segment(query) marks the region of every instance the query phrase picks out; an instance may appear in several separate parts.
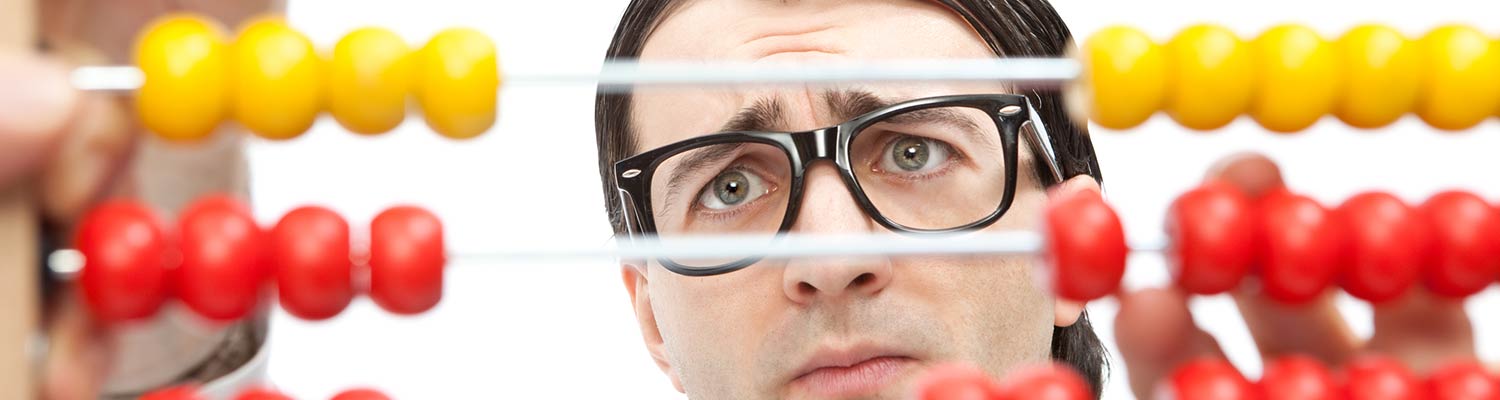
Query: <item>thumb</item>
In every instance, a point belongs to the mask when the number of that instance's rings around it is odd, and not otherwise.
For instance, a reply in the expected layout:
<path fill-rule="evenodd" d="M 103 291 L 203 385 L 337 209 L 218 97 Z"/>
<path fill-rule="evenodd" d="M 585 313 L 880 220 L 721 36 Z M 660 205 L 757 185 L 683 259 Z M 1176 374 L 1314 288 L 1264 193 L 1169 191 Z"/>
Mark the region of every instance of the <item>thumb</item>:
<path fill-rule="evenodd" d="M 68 70 L 63 64 L 39 56 L 16 53 L 0 54 L 0 88 L 6 88 L 0 94 L 0 188 L 12 185 L 20 178 L 29 175 L 45 160 L 76 111 L 80 96 L 69 83 Z"/>
<path fill-rule="evenodd" d="M 1062 198 L 1084 191 L 1101 192 L 1101 185 L 1091 176 L 1084 174 L 1073 177 L 1064 181 L 1050 191 L 1050 196 L 1055 199 Z"/>

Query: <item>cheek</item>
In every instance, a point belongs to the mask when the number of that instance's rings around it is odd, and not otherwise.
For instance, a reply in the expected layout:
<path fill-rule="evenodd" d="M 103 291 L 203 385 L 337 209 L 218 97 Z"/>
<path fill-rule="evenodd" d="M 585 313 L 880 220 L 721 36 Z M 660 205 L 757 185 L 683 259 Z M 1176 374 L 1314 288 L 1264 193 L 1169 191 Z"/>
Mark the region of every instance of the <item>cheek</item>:
<path fill-rule="evenodd" d="M 1053 315 L 1051 298 L 1036 283 L 1034 261 L 1028 258 L 969 257 L 931 258 L 898 262 L 899 275 L 894 282 L 906 281 L 905 289 L 926 300 L 953 335 L 951 347 L 955 357 L 973 362 L 997 373 L 1023 363 L 1046 359 L 1050 352 Z"/>
<path fill-rule="evenodd" d="M 653 266 L 650 288 L 651 300 L 660 330 L 673 365 L 683 375 L 685 384 L 704 383 L 736 387 L 747 375 L 735 371 L 751 371 L 763 346 L 762 340 L 772 327 L 778 326 L 783 302 L 775 300 L 784 298 L 780 284 L 780 269 L 755 266 L 729 274 L 709 277 L 689 277 L 675 274 L 658 266 Z"/>
<path fill-rule="evenodd" d="M 1025 179 L 1021 179 L 1022 182 L 1018 182 L 1014 199 L 1003 217 L 995 224 L 987 228 L 986 231 L 998 231 L 1029 230 L 1038 231 L 1042 226 L 1042 211 L 1047 201 L 1047 197 L 1044 191 L 1034 184 L 1028 184 Z"/>

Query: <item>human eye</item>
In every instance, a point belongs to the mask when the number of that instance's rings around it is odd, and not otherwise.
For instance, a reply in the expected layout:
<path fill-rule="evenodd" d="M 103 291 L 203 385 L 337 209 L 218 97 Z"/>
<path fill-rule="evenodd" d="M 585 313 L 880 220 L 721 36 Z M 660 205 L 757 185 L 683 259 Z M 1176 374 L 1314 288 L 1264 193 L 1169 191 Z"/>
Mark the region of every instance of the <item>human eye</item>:
<path fill-rule="evenodd" d="M 888 138 L 883 146 L 878 147 L 879 154 L 872 168 L 875 172 L 901 179 L 918 180 L 937 176 L 946 172 L 961 156 L 949 143 L 933 138 L 904 134 L 896 134 Z"/>
<path fill-rule="evenodd" d="M 725 213 L 752 203 L 775 190 L 775 186 L 769 182 L 753 169 L 743 166 L 736 166 L 724 170 L 715 176 L 699 193 L 697 197 L 697 206 L 709 213 Z"/>

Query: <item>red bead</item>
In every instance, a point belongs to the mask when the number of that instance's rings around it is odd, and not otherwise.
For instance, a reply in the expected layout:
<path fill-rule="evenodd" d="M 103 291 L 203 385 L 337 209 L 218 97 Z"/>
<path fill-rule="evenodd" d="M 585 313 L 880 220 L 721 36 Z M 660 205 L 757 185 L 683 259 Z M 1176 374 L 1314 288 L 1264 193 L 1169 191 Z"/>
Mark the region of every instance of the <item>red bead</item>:
<path fill-rule="evenodd" d="M 916 383 L 917 400 L 987 400 L 998 397 L 998 387 L 984 372 L 972 366 L 960 364 L 946 364 L 933 367 L 924 374 Z"/>
<path fill-rule="evenodd" d="M 1388 357 L 1380 356 L 1362 356 L 1352 360 L 1344 366 L 1342 383 L 1341 385 L 1346 399 L 1367 400 L 1411 400 L 1422 399 L 1421 386 L 1419 381 L 1413 373 L 1397 361 Z"/>
<path fill-rule="evenodd" d="M 370 226 L 370 297 L 380 306 L 390 312 L 398 314 L 415 314 L 427 311 L 436 305 L 441 298 L 445 257 L 442 225 L 435 215 L 418 207 L 401 206 L 388 209 L 375 217 Z"/>
<path fill-rule="evenodd" d="M 391 400 L 391 398 L 380 392 L 372 389 L 351 389 L 340 393 L 331 398 L 331 400 Z"/>
<path fill-rule="evenodd" d="M 1339 273 L 1340 285 L 1352 296 L 1374 303 L 1384 302 L 1397 298 L 1415 284 L 1423 267 L 1431 255 L 1431 227 L 1413 209 L 1395 197 L 1385 193 L 1372 192 L 1357 195 L 1347 200 L 1336 212 L 1349 229 L 1349 254 Z"/>
<path fill-rule="evenodd" d="M 1261 379 L 1256 385 L 1260 399 L 1299 400 L 1338 400 L 1339 393 L 1337 384 L 1329 370 L 1317 360 L 1307 356 L 1292 355 L 1275 358 L 1265 365 Z"/>
<path fill-rule="evenodd" d="M 123 201 L 111 201 L 99 205 L 86 214 L 79 225 L 75 239 L 75 245 L 85 258 L 80 279 L 86 303 L 96 318 L 102 321 L 125 321 L 151 317 L 168 296 L 167 260 L 168 240 L 160 221 L 150 209 L 141 204 Z"/>
<path fill-rule="evenodd" d="M 233 399 L 238 400 L 292 400 L 294 399 L 273 389 L 265 388 L 257 388 L 242 392 Z"/>
<path fill-rule="evenodd" d="M 1283 191 L 1266 194 L 1258 203 L 1257 256 L 1258 273 L 1263 292 L 1271 299 L 1290 304 L 1304 303 L 1317 297 L 1331 286 L 1344 251 L 1344 229 L 1328 210 L 1312 199 Z"/>
<path fill-rule="evenodd" d="M 1484 290 L 1500 273 L 1500 214 L 1482 199 L 1470 193 L 1450 191 L 1437 194 L 1429 198 L 1419 209 L 1433 229 L 1433 258 L 1422 271 L 1424 285 L 1436 294 L 1456 298 L 1462 298 Z"/>
<path fill-rule="evenodd" d="M 1048 247 L 1047 258 L 1054 269 L 1052 282 L 1056 295 L 1066 299 L 1080 301 L 1088 301 L 1111 294 L 1117 289 L 1124 272 L 1128 250 L 1120 220 L 1113 210 L 1105 202 L 1098 191 L 1083 190 L 1067 194 L 1059 195 L 1049 201 L 1045 214 Z"/>
<path fill-rule="evenodd" d="M 1092 400 L 1094 396 L 1087 383 L 1072 369 L 1068 367 L 1049 363 L 1030 367 L 1024 367 L 1011 373 L 1001 382 L 998 399 L 1005 400 Z"/>
<path fill-rule="evenodd" d="M 337 213 L 322 207 L 302 207 L 287 213 L 272 230 L 269 236 L 269 255 L 271 263 L 276 269 L 278 291 L 282 307 L 289 313 L 302 319 L 317 320 L 329 318 L 338 314 L 353 300 L 354 292 L 350 254 L 349 225 Z"/>
<path fill-rule="evenodd" d="M 1226 292 L 1236 287 L 1248 272 L 1254 259 L 1255 252 L 1254 241 L 1256 225 L 1251 200 L 1233 185 L 1219 181 L 1212 181 L 1183 194 L 1174 201 L 1168 212 L 1166 229 L 1172 240 L 1171 258 L 1178 286 L 1191 293 L 1208 295 Z"/>
<path fill-rule="evenodd" d="M 180 385 L 150 392 L 140 397 L 138 400 L 202 400 L 206 398 L 200 394 L 198 387 L 191 385 Z"/>
<path fill-rule="evenodd" d="M 1187 362 L 1178 366 L 1166 380 L 1156 388 L 1155 398 L 1190 400 L 1204 399 L 1227 400 L 1252 399 L 1255 393 L 1250 382 L 1233 366 L 1223 359 L 1211 358 L 1199 358 Z"/>
<path fill-rule="evenodd" d="M 1426 383 L 1428 394 L 1427 399 L 1436 400 L 1500 400 L 1500 381 L 1489 375 L 1484 366 L 1474 361 L 1461 361 L 1443 365 L 1431 373 Z"/>
<path fill-rule="evenodd" d="M 228 321 L 243 318 L 254 308 L 268 277 L 262 254 L 266 235 L 254 220 L 248 208 L 238 201 L 228 196 L 216 195 L 202 198 L 188 207 L 179 217 L 182 263 L 176 272 L 177 294 L 187 306 L 204 317 L 213 320 Z"/>

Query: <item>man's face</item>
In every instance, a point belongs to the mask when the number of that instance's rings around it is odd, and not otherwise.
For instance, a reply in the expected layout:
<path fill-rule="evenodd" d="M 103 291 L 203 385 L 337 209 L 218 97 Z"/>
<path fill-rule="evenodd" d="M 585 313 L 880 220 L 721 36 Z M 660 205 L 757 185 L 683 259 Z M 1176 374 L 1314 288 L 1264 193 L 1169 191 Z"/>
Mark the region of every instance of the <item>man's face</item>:
<path fill-rule="evenodd" d="M 945 362 L 967 362 L 998 376 L 1020 364 L 1047 360 L 1054 324 L 1069 324 L 1080 313 L 1078 304 L 1057 304 L 1035 281 L 1029 258 L 924 257 L 817 258 L 768 261 L 728 274 L 696 278 L 672 273 L 654 262 L 626 266 L 624 275 L 650 352 L 678 388 L 694 398 L 909 398 L 911 381 L 926 367 Z M 737 61 L 762 62 L 995 57 L 960 15 L 933 2 L 884 0 L 813 1 L 689 0 L 665 19 L 647 43 L 641 57 L 645 61 Z M 774 103 L 782 117 L 771 129 L 782 131 L 808 130 L 838 124 L 850 116 L 828 99 L 859 92 L 894 101 L 943 95 L 1008 92 L 1004 86 L 955 83 L 737 89 L 679 89 L 636 92 L 632 117 L 641 151 L 718 131 L 745 108 Z M 863 212 L 831 163 L 821 162 L 808 166 L 800 213 L 791 230 L 796 233 L 891 233 Z M 986 230 L 1016 230 L 1032 228 L 1046 196 L 1032 174 L 1030 156 L 1023 153 L 1014 203 L 1004 217 Z"/>

